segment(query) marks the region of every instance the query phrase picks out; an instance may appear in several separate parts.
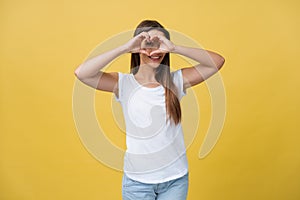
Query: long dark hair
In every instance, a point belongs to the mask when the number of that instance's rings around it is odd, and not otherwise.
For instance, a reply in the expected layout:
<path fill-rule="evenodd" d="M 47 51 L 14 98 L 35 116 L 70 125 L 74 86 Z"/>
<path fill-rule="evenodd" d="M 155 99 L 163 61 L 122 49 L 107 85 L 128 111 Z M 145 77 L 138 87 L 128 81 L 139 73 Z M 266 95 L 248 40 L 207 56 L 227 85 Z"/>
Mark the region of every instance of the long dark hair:
<path fill-rule="evenodd" d="M 177 93 L 178 91 L 172 80 L 170 69 L 170 57 L 169 53 L 166 53 L 158 68 L 156 69 L 155 78 L 157 82 L 164 86 L 165 90 L 165 97 L 167 116 L 168 114 L 167 120 L 171 119 L 177 125 L 181 120 L 181 110 L 179 101 L 177 97 Z M 134 33 L 134 37 L 142 32 L 147 32 L 154 29 L 163 32 L 166 38 L 170 40 L 170 35 L 168 31 L 158 22 L 154 20 L 143 20 L 137 27 Z M 139 53 L 131 53 L 131 67 L 130 69 L 131 73 L 135 74 L 138 72 L 140 64 L 140 58 Z"/>

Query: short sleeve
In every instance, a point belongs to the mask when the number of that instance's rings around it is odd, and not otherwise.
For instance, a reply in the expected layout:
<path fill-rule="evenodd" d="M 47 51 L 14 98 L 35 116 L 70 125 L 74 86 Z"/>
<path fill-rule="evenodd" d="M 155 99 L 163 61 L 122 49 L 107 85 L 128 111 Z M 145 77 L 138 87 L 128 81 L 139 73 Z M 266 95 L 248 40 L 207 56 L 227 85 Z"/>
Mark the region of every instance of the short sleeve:
<path fill-rule="evenodd" d="M 178 70 L 177 70 L 171 73 L 173 73 L 173 81 L 178 90 L 178 94 L 179 96 L 178 95 L 179 100 L 184 96 L 186 95 L 186 90 L 184 90 L 183 83 L 183 79 L 182 70 L 180 69 Z"/>
<path fill-rule="evenodd" d="M 123 95 L 122 91 L 123 93 L 122 87 L 123 83 L 122 85 L 123 79 L 123 74 L 120 72 L 118 72 L 118 97 L 115 93 L 114 96 L 116 101 L 121 102 L 122 100 Z"/>

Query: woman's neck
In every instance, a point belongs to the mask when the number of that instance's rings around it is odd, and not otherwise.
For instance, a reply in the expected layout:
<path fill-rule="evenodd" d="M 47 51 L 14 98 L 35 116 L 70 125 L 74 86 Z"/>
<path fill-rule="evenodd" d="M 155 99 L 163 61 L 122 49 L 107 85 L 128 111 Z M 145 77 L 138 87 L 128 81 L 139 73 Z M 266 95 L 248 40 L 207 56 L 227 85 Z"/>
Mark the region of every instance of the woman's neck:
<path fill-rule="evenodd" d="M 136 72 L 135 77 L 139 78 L 139 79 L 144 81 L 142 82 L 157 82 L 155 78 L 155 69 L 153 69 L 153 67 L 146 65 L 140 65 L 140 66 L 137 73 Z"/>
<path fill-rule="evenodd" d="M 153 67 L 146 65 L 140 65 L 138 72 L 134 75 L 135 79 L 142 85 L 146 87 L 152 88 L 157 87 L 160 85 L 159 81 L 158 83 L 155 77 L 155 70 Z"/>

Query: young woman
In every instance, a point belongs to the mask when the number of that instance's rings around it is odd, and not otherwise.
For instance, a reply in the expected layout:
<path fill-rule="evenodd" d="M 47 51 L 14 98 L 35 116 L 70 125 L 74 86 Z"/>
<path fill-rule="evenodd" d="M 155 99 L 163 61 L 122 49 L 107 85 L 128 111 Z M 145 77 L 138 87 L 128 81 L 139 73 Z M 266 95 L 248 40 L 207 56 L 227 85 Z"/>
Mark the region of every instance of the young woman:
<path fill-rule="evenodd" d="M 145 20 L 140 23 L 134 33 L 134 37 L 125 44 L 88 60 L 83 63 L 76 69 L 75 74 L 82 82 L 96 89 L 114 93 L 116 100 L 120 102 L 122 106 L 126 127 L 126 140 L 127 148 L 124 159 L 124 170 L 122 192 L 123 200 L 136 200 L 140 199 L 149 200 L 182 200 L 186 199 L 188 188 L 188 168 L 181 124 L 181 117 L 180 100 L 186 93 L 186 89 L 202 82 L 218 71 L 223 65 L 225 60 L 222 56 L 214 52 L 202 49 L 179 46 L 171 42 L 169 33 L 159 22 L 152 20 Z M 125 53 L 131 53 L 131 68 L 130 73 L 126 74 L 118 72 L 108 73 L 100 70 L 116 58 Z M 199 64 L 171 72 L 169 64 L 170 53 L 180 54 L 199 62 Z"/>

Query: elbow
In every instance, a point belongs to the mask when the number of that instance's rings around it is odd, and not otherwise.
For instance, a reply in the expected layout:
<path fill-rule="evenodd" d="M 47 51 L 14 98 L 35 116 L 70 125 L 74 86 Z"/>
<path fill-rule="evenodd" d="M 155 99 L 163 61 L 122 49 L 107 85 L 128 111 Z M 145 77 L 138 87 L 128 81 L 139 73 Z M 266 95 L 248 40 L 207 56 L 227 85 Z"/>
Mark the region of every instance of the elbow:
<path fill-rule="evenodd" d="M 217 69 L 220 70 L 223 66 L 225 62 L 225 58 L 221 56 L 220 57 L 217 61 L 216 64 Z"/>
<path fill-rule="evenodd" d="M 82 78 L 84 77 L 80 76 L 80 67 L 82 66 L 76 67 L 78 68 L 74 71 L 74 75 L 80 80 L 84 79 Z"/>
<path fill-rule="evenodd" d="M 76 69 L 74 72 L 74 74 L 77 78 L 78 77 L 78 73 Z"/>
<path fill-rule="evenodd" d="M 79 72 L 78 68 L 74 71 L 74 75 L 78 78 L 80 78 L 78 76 Z"/>

